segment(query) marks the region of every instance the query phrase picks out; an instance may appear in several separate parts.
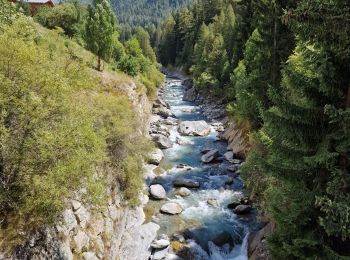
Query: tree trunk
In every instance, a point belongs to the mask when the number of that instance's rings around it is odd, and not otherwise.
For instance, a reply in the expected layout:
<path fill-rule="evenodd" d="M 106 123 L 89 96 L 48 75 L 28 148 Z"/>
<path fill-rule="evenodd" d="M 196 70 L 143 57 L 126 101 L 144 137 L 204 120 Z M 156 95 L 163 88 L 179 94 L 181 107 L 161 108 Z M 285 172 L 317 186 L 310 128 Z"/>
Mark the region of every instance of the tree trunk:
<path fill-rule="evenodd" d="M 98 57 L 98 66 L 97 68 L 100 72 L 101 70 L 101 58 L 98 54 L 97 59 Z"/>

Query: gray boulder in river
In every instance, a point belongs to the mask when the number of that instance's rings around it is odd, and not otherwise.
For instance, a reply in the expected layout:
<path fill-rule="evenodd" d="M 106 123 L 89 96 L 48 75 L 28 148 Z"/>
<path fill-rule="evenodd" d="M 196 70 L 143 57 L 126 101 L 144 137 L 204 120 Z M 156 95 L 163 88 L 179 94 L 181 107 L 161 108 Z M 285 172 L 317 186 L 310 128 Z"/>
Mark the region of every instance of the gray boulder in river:
<path fill-rule="evenodd" d="M 202 154 L 201 161 L 205 163 L 209 163 L 213 161 L 219 157 L 220 157 L 220 155 L 219 151 L 215 149 L 216 150 L 211 150 L 203 155 Z"/>
<path fill-rule="evenodd" d="M 151 194 L 152 198 L 157 199 L 166 199 L 166 192 L 162 185 L 158 184 L 155 184 L 150 186 L 150 196 Z"/>
<path fill-rule="evenodd" d="M 173 215 L 180 214 L 183 210 L 183 208 L 178 203 L 174 202 L 170 202 L 163 205 L 160 210 L 163 213 Z"/>
<path fill-rule="evenodd" d="M 199 182 L 193 180 L 181 178 L 180 179 L 176 179 L 173 181 L 173 185 L 176 187 L 180 187 L 195 188 L 199 188 L 200 186 Z"/>
<path fill-rule="evenodd" d="M 209 135 L 211 131 L 211 127 L 203 120 L 199 121 L 184 121 L 179 124 L 178 131 L 181 135 L 188 136 L 205 136 Z"/>

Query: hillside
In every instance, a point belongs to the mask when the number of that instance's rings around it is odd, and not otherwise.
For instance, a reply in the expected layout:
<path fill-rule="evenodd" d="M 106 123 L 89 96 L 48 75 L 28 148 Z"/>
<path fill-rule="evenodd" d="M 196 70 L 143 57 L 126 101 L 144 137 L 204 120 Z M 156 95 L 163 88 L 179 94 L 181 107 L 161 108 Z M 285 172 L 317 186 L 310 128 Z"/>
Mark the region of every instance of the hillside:
<path fill-rule="evenodd" d="M 124 24 L 128 24 L 131 26 L 144 26 L 152 24 L 157 24 L 168 14 L 173 10 L 182 6 L 187 5 L 192 1 L 190 0 L 140 0 L 136 1 L 130 0 L 112 0 L 111 3 L 116 14 L 119 22 Z"/>

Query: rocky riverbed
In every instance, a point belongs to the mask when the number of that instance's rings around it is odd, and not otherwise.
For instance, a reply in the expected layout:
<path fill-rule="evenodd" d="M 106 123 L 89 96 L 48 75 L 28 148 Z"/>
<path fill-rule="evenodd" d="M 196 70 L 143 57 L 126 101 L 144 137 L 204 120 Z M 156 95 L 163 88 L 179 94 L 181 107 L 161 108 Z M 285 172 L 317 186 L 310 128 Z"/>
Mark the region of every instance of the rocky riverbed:
<path fill-rule="evenodd" d="M 153 222 L 160 226 L 157 237 L 151 245 L 152 254 L 151 259 L 248 259 L 248 233 L 257 229 L 258 225 L 255 219 L 255 210 L 245 196 L 242 182 L 240 178 L 240 168 L 243 162 L 231 148 L 222 140 L 221 135 L 225 130 L 224 124 L 225 112 L 223 105 L 214 105 L 207 103 L 192 89 L 190 80 L 183 81 L 173 78 L 167 78 L 166 82 L 158 93 L 158 97 L 153 106 L 153 115 L 150 127 L 150 135 L 158 148 L 150 156 L 149 163 L 146 167 L 146 182 L 150 200 L 144 209 L 147 221 Z"/>

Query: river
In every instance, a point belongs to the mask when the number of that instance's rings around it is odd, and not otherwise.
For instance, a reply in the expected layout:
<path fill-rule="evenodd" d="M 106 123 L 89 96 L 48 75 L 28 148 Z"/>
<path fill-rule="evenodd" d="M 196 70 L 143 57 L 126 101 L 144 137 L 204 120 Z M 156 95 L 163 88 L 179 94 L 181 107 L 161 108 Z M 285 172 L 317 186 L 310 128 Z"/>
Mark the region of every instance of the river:
<path fill-rule="evenodd" d="M 167 201 L 150 200 L 145 209 L 150 220 L 161 226 L 158 234 L 164 234 L 171 239 L 178 236 L 186 238 L 182 242 L 190 253 L 177 255 L 183 258 L 194 259 L 206 259 L 221 260 L 225 259 L 240 260 L 247 259 L 247 239 L 249 232 L 257 228 L 254 209 L 250 214 L 238 215 L 234 214 L 232 210 L 227 207 L 231 202 L 238 201 L 244 197 L 244 186 L 239 176 L 234 175 L 227 170 L 232 161 L 223 160 L 215 163 L 205 164 L 201 162 L 203 149 L 217 149 L 222 155 L 227 152 L 227 143 L 219 140 L 218 133 L 213 125 L 208 136 L 195 137 L 191 136 L 181 136 L 178 132 L 178 125 L 168 126 L 173 147 L 163 150 L 164 157 L 159 167 L 155 170 L 158 176 L 154 179 L 148 179 L 147 186 L 155 183 L 163 185 L 167 193 L 167 200 L 181 205 L 184 210 L 181 214 L 173 216 L 159 213 L 159 209 Z M 179 79 L 167 78 L 161 98 L 170 105 L 170 109 L 178 121 L 192 121 L 205 120 L 209 124 L 213 124 L 203 114 L 200 107 L 191 102 L 183 101 L 182 99 L 185 91 Z M 178 195 L 173 185 L 173 181 L 179 178 L 186 178 L 200 183 L 200 187 L 196 189 L 191 189 L 191 195 L 184 197 Z M 184 144 L 178 145 L 175 140 L 180 140 Z M 212 241 L 217 241 L 215 245 Z"/>

